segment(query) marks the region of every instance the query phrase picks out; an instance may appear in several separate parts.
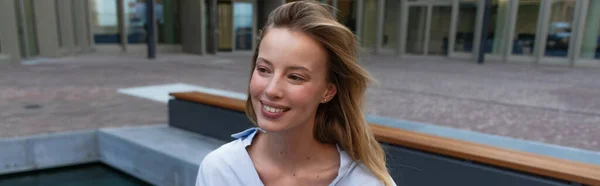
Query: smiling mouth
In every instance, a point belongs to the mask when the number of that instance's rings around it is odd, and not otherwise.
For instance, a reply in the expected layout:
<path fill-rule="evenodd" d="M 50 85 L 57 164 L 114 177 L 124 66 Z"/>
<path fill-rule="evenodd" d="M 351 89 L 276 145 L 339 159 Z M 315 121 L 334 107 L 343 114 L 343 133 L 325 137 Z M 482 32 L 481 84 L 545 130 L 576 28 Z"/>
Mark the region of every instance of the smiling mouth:
<path fill-rule="evenodd" d="M 264 110 L 270 113 L 280 113 L 285 112 L 291 109 L 283 107 L 278 107 L 265 105 L 265 104 L 261 102 L 263 109 Z"/>

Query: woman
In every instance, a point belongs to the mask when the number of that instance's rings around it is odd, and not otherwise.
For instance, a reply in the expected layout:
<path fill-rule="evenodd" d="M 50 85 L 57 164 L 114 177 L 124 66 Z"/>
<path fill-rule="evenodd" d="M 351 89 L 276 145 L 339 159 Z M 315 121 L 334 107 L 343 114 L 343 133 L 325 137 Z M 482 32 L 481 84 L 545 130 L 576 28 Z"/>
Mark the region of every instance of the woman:
<path fill-rule="evenodd" d="M 282 5 L 272 12 L 259 37 L 260 41 L 254 55 L 248 97 L 246 104 L 246 114 L 257 127 L 232 135 L 236 140 L 222 146 L 205 157 L 200 167 L 196 186 L 247 185 L 361 185 L 395 185 L 386 168 L 384 151 L 374 137 L 363 116 L 361 107 L 367 84 L 371 78 L 367 72 L 357 64 L 357 42 L 352 32 L 335 20 L 329 9 L 315 2 L 302 1 Z"/>

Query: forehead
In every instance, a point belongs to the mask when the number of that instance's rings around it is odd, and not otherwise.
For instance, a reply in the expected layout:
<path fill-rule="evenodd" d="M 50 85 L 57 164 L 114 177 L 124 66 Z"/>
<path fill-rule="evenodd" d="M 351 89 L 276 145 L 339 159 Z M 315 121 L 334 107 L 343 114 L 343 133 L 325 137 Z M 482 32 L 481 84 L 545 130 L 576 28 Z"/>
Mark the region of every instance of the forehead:
<path fill-rule="evenodd" d="M 286 28 L 271 28 L 263 38 L 260 45 L 258 57 L 263 58 L 271 62 L 275 65 L 288 65 L 301 66 L 313 71 L 325 68 L 327 57 L 327 53 L 324 47 L 318 42 L 305 33 L 297 31 L 292 31 Z"/>

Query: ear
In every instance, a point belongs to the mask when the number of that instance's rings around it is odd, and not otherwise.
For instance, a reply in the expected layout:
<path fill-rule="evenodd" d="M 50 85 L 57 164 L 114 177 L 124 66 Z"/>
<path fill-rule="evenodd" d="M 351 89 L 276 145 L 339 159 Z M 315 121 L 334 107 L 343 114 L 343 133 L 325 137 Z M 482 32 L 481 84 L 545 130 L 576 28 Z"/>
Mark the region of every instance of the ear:
<path fill-rule="evenodd" d="M 330 83 L 327 86 L 327 87 L 322 100 L 321 99 L 321 103 L 325 103 L 330 101 L 336 94 L 337 92 L 337 88 L 334 84 Z"/>

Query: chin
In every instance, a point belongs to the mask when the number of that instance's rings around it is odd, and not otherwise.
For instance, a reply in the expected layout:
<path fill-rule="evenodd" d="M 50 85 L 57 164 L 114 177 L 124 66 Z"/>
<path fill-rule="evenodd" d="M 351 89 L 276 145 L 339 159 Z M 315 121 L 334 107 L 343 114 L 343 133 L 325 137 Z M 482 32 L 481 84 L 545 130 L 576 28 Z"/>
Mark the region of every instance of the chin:
<path fill-rule="evenodd" d="M 268 120 L 261 118 L 257 118 L 257 123 L 258 127 L 264 131 L 269 132 L 278 132 L 285 131 L 287 128 L 283 122 L 278 121 L 274 121 Z"/>

